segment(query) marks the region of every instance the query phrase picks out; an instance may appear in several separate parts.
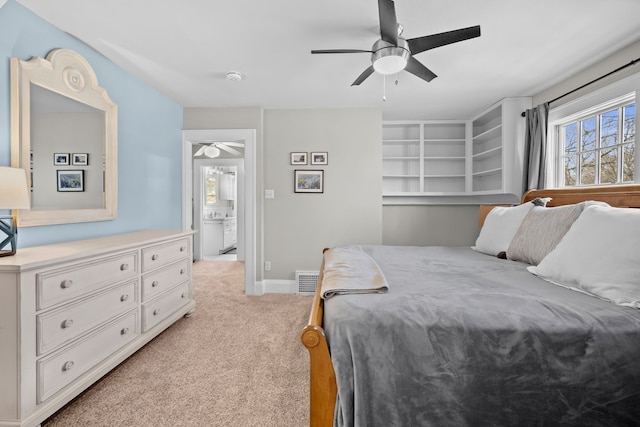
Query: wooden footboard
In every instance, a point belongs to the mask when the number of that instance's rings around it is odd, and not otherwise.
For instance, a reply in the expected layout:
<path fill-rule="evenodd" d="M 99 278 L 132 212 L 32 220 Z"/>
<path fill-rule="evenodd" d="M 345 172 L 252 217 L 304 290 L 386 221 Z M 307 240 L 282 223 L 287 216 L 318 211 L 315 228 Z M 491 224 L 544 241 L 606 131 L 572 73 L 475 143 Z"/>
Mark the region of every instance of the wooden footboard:
<path fill-rule="evenodd" d="M 324 267 L 324 258 L 323 258 L 308 325 L 303 330 L 301 337 L 302 342 L 309 351 L 310 359 L 310 427 L 331 427 L 333 422 L 337 390 L 336 380 L 327 342 L 322 326 L 323 316 L 323 301 L 321 297 L 321 289 Z"/>
<path fill-rule="evenodd" d="M 310 427 L 329 427 L 333 425 L 333 421 L 337 392 L 336 379 L 323 326 L 323 301 L 321 297 L 321 286 L 323 277 L 324 263 L 323 259 L 308 325 L 304 329 L 301 335 L 301 340 L 310 353 Z M 537 197 L 552 197 L 553 199 L 547 206 L 557 206 L 577 203 L 587 200 L 597 200 L 604 201 L 615 207 L 621 207 L 640 208 L 640 184 L 621 185 L 543 190 L 532 190 L 524 194 L 522 198 L 522 204 Z"/>

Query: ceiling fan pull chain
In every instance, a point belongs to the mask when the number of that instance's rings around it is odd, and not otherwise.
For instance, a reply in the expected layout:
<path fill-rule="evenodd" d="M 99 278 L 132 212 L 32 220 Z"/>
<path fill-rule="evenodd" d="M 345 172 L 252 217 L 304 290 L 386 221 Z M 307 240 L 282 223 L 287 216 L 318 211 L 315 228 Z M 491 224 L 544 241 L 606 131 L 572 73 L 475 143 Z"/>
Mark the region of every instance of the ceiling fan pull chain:
<path fill-rule="evenodd" d="M 386 75 L 383 75 L 383 98 L 382 96 L 383 101 L 386 101 Z"/>
<path fill-rule="evenodd" d="M 396 87 L 398 84 L 398 73 L 396 73 L 395 82 Z"/>

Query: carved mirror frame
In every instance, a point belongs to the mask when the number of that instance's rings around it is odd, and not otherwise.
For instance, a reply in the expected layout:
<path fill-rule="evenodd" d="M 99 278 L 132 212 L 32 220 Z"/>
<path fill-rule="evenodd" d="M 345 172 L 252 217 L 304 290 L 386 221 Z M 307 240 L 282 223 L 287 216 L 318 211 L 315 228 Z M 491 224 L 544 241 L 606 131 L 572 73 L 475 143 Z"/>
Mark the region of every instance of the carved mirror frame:
<path fill-rule="evenodd" d="M 55 49 L 50 52 L 45 59 L 36 57 L 26 61 L 11 57 L 11 163 L 13 167 L 23 168 L 28 172 L 31 168 L 31 84 L 35 85 L 93 108 L 104 113 L 104 208 L 39 210 L 31 209 L 19 210 L 17 215 L 18 227 L 113 220 L 117 217 L 117 106 L 109 97 L 106 91 L 99 86 L 95 73 L 86 59 L 77 52 L 66 49 Z M 29 185 L 32 176 L 28 173 Z"/>

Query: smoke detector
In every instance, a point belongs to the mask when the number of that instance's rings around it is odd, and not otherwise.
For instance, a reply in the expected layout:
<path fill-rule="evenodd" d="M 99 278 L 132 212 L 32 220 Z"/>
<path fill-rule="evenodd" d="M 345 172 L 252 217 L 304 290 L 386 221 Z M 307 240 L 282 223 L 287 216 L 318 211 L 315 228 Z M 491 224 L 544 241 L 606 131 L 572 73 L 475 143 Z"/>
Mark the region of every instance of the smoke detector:
<path fill-rule="evenodd" d="M 242 73 L 235 71 L 230 71 L 226 73 L 226 79 L 232 81 L 239 81 L 243 79 L 244 77 Z"/>

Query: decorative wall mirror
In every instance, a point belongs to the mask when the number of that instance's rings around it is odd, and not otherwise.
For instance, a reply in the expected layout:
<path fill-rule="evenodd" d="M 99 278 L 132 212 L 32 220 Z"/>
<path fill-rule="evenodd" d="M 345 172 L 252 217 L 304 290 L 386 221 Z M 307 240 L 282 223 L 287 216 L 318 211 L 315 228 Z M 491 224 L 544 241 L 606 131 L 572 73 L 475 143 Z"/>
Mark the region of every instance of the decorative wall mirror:
<path fill-rule="evenodd" d="M 12 166 L 27 169 L 31 188 L 31 209 L 18 211 L 17 219 L 19 227 L 112 220 L 117 217 L 117 105 L 112 102 L 104 89 L 99 87 L 96 75 L 87 60 L 76 52 L 65 49 L 57 49 L 50 52 L 45 59 L 35 57 L 27 61 L 11 57 L 11 68 Z"/>

